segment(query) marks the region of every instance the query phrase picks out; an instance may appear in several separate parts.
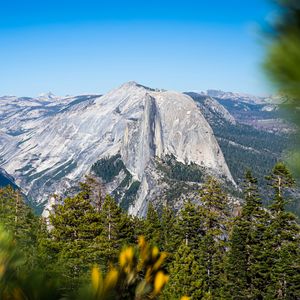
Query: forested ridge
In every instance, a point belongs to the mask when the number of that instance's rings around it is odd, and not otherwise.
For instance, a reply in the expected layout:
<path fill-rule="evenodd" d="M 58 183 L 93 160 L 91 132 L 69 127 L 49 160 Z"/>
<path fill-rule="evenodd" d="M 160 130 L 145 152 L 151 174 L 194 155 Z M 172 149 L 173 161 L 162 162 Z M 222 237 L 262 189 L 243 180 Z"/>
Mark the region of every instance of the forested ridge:
<path fill-rule="evenodd" d="M 94 184 L 91 178 L 80 184 L 80 192 L 73 197 L 68 197 L 56 203 L 47 220 L 36 216 L 25 203 L 19 191 L 10 187 L 0 188 L 0 218 L 2 227 L 0 231 L 0 299 L 181 299 L 264 299 L 300 299 L 300 232 L 296 216 L 285 209 L 286 204 L 291 201 L 294 179 L 284 164 L 278 162 L 267 177 L 269 200 L 260 196 L 257 179 L 248 171 L 245 176 L 243 184 L 243 204 L 233 206 L 220 182 L 211 177 L 207 178 L 197 197 L 186 200 L 181 210 L 177 213 L 165 203 L 156 208 L 150 203 L 146 217 L 142 219 L 128 215 L 110 195 L 106 196 L 95 190 Z M 267 208 L 263 203 L 271 203 Z"/>

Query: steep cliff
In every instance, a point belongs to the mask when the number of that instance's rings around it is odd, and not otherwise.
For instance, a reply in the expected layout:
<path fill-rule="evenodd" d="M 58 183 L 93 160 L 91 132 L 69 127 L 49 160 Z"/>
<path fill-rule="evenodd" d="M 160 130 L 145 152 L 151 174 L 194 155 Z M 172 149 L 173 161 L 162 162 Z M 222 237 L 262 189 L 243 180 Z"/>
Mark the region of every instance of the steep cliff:
<path fill-rule="evenodd" d="M 134 214 L 144 214 L 147 204 L 147 198 L 157 183 L 153 178 L 158 174 L 155 170 L 155 161 L 171 155 L 175 157 L 178 162 L 185 164 L 195 163 L 208 172 L 232 182 L 232 177 L 210 126 L 200 111 L 194 100 L 187 95 L 175 92 L 150 89 L 134 82 L 129 82 L 102 96 L 85 96 L 69 98 L 40 98 L 34 101 L 35 106 L 36 115 L 32 116 L 34 109 L 16 109 L 15 114 L 22 114 L 23 118 L 19 125 L 13 122 L 14 117 L 3 104 L 5 99 L 2 99 L 2 115 L 0 139 L 4 141 L 0 146 L 1 167 L 14 176 L 17 183 L 29 197 L 44 205 L 47 203 L 52 193 L 62 193 L 84 178 L 91 170 L 91 166 L 100 160 L 119 155 L 124 167 L 119 176 L 120 183 L 127 176 L 126 186 L 130 187 L 134 182 L 138 182 L 136 194 L 128 206 L 130 212 Z"/>

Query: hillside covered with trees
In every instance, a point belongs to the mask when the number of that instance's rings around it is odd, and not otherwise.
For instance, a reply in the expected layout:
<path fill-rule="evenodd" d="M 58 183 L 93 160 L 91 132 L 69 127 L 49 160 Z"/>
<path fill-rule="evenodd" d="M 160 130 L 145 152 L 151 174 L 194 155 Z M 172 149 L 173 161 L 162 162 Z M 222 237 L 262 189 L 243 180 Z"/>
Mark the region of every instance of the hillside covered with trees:
<path fill-rule="evenodd" d="M 285 207 L 290 198 L 294 180 L 284 164 L 278 163 L 267 177 L 271 198 L 264 202 L 272 203 L 269 207 L 264 207 L 257 187 L 258 183 L 250 172 L 246 173 L 244 181 L 244 196 L 242 205 L 232 207 L 220 183 L 215 178 L 208 178 L 196 198 L 187 200 L 177 215 L 167 204 L 155 209 L 150 203 L 146 217 L 142 219 L 130 216 L 120 208 L 112 197 L 94 193 L 93 187 L 88 180 L 80 185 L 80 192 L 73 197 L 68 197 L 57 203 L 53 208 L 48 219 L 38 218 L 24 202 L 20 193 L 9 186 L 0 190 L 0 216 L 1 220 L 0 249 L 1 272 L 0 277 L 0 299 L 181 299 L 243 299 L 300 299 L 300 231 L 295 215 L 286 211 Z"/>

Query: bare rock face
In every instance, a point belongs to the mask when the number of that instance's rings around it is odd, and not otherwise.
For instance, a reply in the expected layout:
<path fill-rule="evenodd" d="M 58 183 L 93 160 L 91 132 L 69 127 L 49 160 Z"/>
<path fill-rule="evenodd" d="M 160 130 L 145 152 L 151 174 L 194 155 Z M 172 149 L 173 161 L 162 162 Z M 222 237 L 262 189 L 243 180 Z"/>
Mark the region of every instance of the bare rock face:
<path fill-rule="evenodd" d="M 204 94 L 201 94 L 193 92 L 188 92 L 190 93 L 185 93 L 188 95 L 193 98 L 193 99 L 197 104 L 206 119 L 210 124 L 213 123 L 213 124 L 218 123 L 223 123 L 225 122 L 234 125 L 236 125 L 236 121 L 235 119 L 226 108 L 213 98 Z"/>
<path fill-rule="evenodd" d="M 18 185 L 22 188 L 27 195 L 39 202 L 46 204 L 52 193 L 61 193 L 82 179 L 89 172 L 92 165 L 101 158 L 110 157 L 119 153 L 126 168 L 132 175 L 134 180 L 141 182 L 135 201 L 131 204 L 129 211 L 136 215 L 144 215 L 147 205 L 147 198 L 154 185 L 152 178 L 155 158 L 161 158 L 167 155 L 173 155 L 179 162 L 186 163 L 193 162 L 215 174 L 232 182 L 233 180 L 222 153 L 211 128 L 195 103 L 190 96 L 175 92 L 154 90 L 140 85 L 134 82 L 129 82 L 103 96 L 87 96 L 86 100 L 74 98 L 56 100 L 59 104 L 51 104 L 51 113 L 45 113 L 45 105 L 43 109 L 43 114 L 36 118 L 22 119 L 23 130 L 19 130 L 18 134 L 11 135 L 9 126 L 0 126 L 0 140 L 11 140 L 9 148 L 6 144 L 0 146 L 1 167 L 14 176 Z M 7 118 L 5 123 L 10 124 Z"/>

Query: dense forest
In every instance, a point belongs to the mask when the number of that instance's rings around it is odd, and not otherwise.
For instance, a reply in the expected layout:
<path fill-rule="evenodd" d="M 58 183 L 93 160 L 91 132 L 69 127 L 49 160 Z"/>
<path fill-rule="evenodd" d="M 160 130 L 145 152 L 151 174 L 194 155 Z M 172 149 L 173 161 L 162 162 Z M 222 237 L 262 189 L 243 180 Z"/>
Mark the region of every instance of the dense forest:
<path fill-rule="evenodd" d="M 180 211 L 175 213 L 168 205 L 155 208 L 150 202 L 146 218 L 138 218 L 128 215 L 110 195 L 103 196 L 99 190 L 95 191 L 95 184 L 91 178 L 80 184 L 80 192 L 73 197 L 69 197 L 57 202 L 47 219 L 36 216 L 25 203 L 19 191 L 10 187 L 0 188 L 0 299 L 7 299 L 269 299 L 300 299 L 300 229 L 295 216 L 284 208 L 291 200 L 291 191 L 294 185 L 294 180 L 284 164 L 278 162 L 267 177 L 270 199 L 262 199 L 259 193 L 257 179 L 249 172 L 245 174 L 243 203 L 239 205 L 231 203 L 221 183 L 212 177 L 207 178 L 197 197 L 185 201 L 184 205 Z M 266 208 L 262 203 L 272 203 Z"/>

